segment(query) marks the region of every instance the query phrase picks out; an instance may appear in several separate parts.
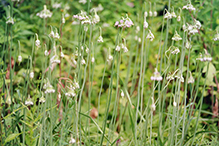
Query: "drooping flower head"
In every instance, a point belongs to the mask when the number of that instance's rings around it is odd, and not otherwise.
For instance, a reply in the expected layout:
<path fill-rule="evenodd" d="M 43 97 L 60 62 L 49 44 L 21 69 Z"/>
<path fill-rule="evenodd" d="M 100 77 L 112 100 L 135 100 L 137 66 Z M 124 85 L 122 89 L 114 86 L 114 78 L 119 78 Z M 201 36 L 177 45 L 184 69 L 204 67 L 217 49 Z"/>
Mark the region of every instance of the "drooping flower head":
<path fill-rule="evenodd" d="M 155 80 L 153 81 L 157 80 L 155 81 L 161 81 L 163 79 L 159 72 L 158 72 L 157 68 L 155 68 L 155 72 L 153 74 L 155 75 L 151 76 L 151 80 Z"/>
<path fill-rule="evenodd" d="M 132 26 L 133 24 L 134 26 L 134 24 L 130 18 L 129 18 L 127 14 L 125 19 L 123 16 L 122 19 L 120 21 L 116 21 L 114 26 L 125 28 L 128 27 L 128 28 Z"/>
<path fill-rule="evenodd" d="M 44 4 L 44 9 L 40 12 L 35 15 L 39 16 L 41 18 L 48 18 L 52 16 L 52 12 L 49 10 L 47 10 L 47 6 L 45 5 Z"/>

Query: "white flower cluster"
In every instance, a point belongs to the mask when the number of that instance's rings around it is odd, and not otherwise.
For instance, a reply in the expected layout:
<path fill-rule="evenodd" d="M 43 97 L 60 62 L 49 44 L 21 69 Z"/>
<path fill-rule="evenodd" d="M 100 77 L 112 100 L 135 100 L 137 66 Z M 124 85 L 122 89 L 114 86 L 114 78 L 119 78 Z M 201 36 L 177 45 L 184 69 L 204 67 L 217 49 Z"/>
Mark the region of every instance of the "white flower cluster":
<path fill-rule="evenodd" d="M 213 40 L 215 41 L 219 40 L 219 34 L 217 33 L 214 38 Z"/>
<path fill-rule="evenodd" d="M 155 80 L 153 81 L 157 80 L 155 81 L 161 81 L 163 79 L 159 72 L 158 72 L 157 68 L 155 68 L 155 72 L 153 74 L 155 75 L 151 76 L 151 80 Z"/>
<path fill-rule="evenodd" d="M 128 48 L 127 50 L 126 44 L 125 46 L 122 42 L 121 46 L 119 45 L 116 46 L 115 50 L 119 52 L 122 48 L 124 52 L 124 53 L 128 52 Z M 111 56 L 111 58 L 112 58 L 112 57 Z"/>
<path fill-rule="evenodd" d="M 205 54 L 203 56 L 201 53 L 199 58 L 196 58 L 196 60 L 200 60 L 201 62 L 212 61 L 212 57 L 211 56 L 207 51 L 205 48 L 204 52 L 205 50 Z"/>
<path fill-rule="evenodd" d="M 149 32 L 147 36 L 145 37 L 151 41 L 153 41 L 154 37 L 155 38 L 151 31 L 150 29 Z"/>
<path fill-rule="evenodd" d="M 12 17 L 10 15 L 7 19 L 6 24 L 14 24 L 14 21 Z"/>
<path fill-rule="evenodd" d="M 183 6 L 182 10 L 183 9 L 186 9 L 191 11 L 195 11 L 196 10 L 194 6 L 193 8 L 193 5 L 190 3 L 186 4 L 188 5 Z"/>
<path fill-rule="evenodd" d="M 87 0 L 79 0 L 79 3 L 86 4 L 87 2 Z"/>
<path fill-rule="evenodd" d="M 184 82 L 184 79 L 182 75 L 182 71 L 179 71 L 179 69 L 176 70 L 172 75 L 170 72 L 169 75 L 166 78 L 169 81 L 174 80 L 176 78 L 180 80 L 180 82 Z M 177 74 L 176 73 L 177 73 Z M 176 75 L 175 74 L 176 74 Z"/>
<path fill-rule="evenodd" d="M 182 38 L 180 36 L 177 32 L 176 30 L 175 33 L 173 37 L 172 36 L 172 40 L 177 41 L 182 40 Z"/>
<path fill-rule="evenodd" d="M 191 35 L 195 35 L 193 34 L 198 33 L 198 30 L 195 25 L 191 25 L 187 23 L 186 26 L 184 23 L 183 28 L 184 32 L 188 32 L 189 36 L 191 33 Z"/>
<path fill-rule="evenodd" d="M 169 52 L 174 55 L 179 53 L 180 52 L 179 48 L 174 46 L 170 46 L 169 48 L 165 53 L 166 56 L 167 52 Z M 169 57 L 168 56 L 168 58 L 169 58 Z"/>
<path fill-rule="evenodd" d="M 54 54 L 56 55 L 52 56 L 52 59 L 51 57 L 50 62 L 51 64 L 56 63 L 60 63 L 60 59 L 58 55 Z"/>
<path fill-rule="evenodd" d="M 63 3 L 57 3 L 57 2 L 53 4 L 52 7 L 56 9 L 61 8 L 61 4 Z"/>
<path fill-rule="evenodd" d="M 82 24 L 95 24 L 99 22 L 100 20 L 100 18 L 97 14 L 95 10 L 95 13 L 92 18 L 92 16 L 87 16 L 87 13 L 86 12 L 81 10 L 81 13 L 77 14 L 78 15 L 73 15 L 73 18 L 78 19 L 80 21 L 81 21 Z"/>
<path fill-rule="evenodd" d="M 75 90 L 80 88 L 79 84 L 77 83 L 79 82 L 74 81 L 73 86 L 71 83 L 70 86 L 67 86 L 68 90 L 65 94 L 65 96 L 72 97 L 76 96 L 76 94 Z"/>
<path fill-rule="evenodd" d="M 90 10 L 90 12 L 94 11 L 99 12 L 97 11 L 102 11 L 104 9 L 102 5 L 100 4 L 98 4 L 98 7 L 95 7 Z"/>
<path fill-rule="evenodd" d="M 176 18 L 176 15 L 174 11 L 171 13 L 167 10 L 166 9 L 166 14 L 164 16 L 165 19 L 169 19 Z"/>
<path fill-rule="evenodd" d="M 129 18 L 127 14 L 125 19 L 123 16 L 122 19 L 120 21 L 116 21 L 114 25 L 115 26 L 124 28 L 128 27 L 128 28 L 132 26 L 133 24 L 134 26 L 134 24 L 130 18 Z"/>
<path fill-rule="evenodd" d="M 44 91 L 45 94 L 50 93 L 54 93 L 55 91 L 55 90 L 51 84 L 50 83 L 47 77 L 47 80 L 43 87 L 44 90 L 45 88 L 45 93 Z"/>
<path fill-rule="evenodd" d="M 190 83 L 194 83 L 194 79 L 190 70 L 190 77 L 188 79 L 188 83 L 187 81 L 188 85 Z"/>
<path fill-rule="evenodd" d="M 29 106 L 32 105 L 33 105 L 33 101 L 31 99 L 29 94 L 28 97 L 26 101 L 25 100 L 25 105 Z"/>
<path fill-rule="evenodd" d="M 147 12 L 146 10 L 144 13 L 144 16 L 147 17 L 149 12 L 149 16 L 152 17 L 152 16 L 156 17 L 158 13 L 157 12 L 157 11 L 152 12 L 152 11 Z"/>
<path fill-rule="evenodd" d="M 39 16 L 41 18 L 47 18 L 52 16 L 52 13 L 49 9 L 48 11 L 46 5 L 44 5 L 44 9 L 40 12 L 35 15 Z"/>

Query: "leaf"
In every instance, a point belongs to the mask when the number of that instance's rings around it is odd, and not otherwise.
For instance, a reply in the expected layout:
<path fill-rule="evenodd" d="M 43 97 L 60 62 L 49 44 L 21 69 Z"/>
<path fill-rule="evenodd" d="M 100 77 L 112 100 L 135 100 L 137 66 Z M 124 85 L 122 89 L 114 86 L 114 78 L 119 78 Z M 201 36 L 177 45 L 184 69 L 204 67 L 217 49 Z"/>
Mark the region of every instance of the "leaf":
<path fill-rule="evenodd" d="M 14 133 L 10 135 L 6 138 L 4 145 L 8 142 L 14 139 L 22 133 Z"/>
<path fill-rule="evenodd" d="M 206 66 L 204 67 L 202 72 L 205 73 L 207 72 L 206 77 L 207 79 L 206 84 L 208 85 L 215 86 L 214 82 L 213 81 L 214 76 L 216 75 L 216 69 L 214 65 L 210 62 L 208 66 L 208 64 L 204 65 Z M 208 73 L 207 71 L 208 68 Z"/>

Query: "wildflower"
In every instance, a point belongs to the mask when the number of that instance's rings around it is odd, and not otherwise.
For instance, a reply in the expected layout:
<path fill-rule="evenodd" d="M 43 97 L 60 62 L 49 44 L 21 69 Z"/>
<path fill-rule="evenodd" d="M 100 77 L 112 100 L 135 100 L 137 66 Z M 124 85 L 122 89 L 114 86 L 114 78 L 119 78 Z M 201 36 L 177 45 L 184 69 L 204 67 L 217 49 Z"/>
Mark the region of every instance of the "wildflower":
<path fill-rule="evenodd" d="M 169 81 L 174 80 L 174 76 L 171 74 L 165 78 Z"/>
<path fill-rule="evenodd" d="M 176 15 L 174 11 L 171 13 L 171 17 L 174 18 L 172 17 L 176 18 Z"/>
<path fill-rule="evenodd" d="M 151 110 L 154 111 L 156 110 L 156 105 L 153 103 L 151 106 Z"/>
<path fill-rule="evenodd" d="M 177 105 L 177 104 L 174 100 L 173 105 L 175 108 Z"/>
<path fill-rule="evenodd" d="M 194 79 L 190 70 L 190 77 L 188 79 L 188 85 L 190 83 L 194 83 Z"/>
<path fill-rule="evenodd" d="M 204 52 L 205 50 L 205 54 L 203 56 L 201 53 L 199 58 L 196 58 L 196 60 L 200 60 L 202 62 L 208 61 L 212 61 L 212 57 L 211 56 L 207 51 L 205 48 Z"/>
<path fill-rule="evenodd" d="M 122 19 L 120 21 L 116 21 L 116 22 L 114 26 L 126 28 L 127 26 L 128 28 L 131 27 L 133 25 L 134 25 L 132 21 L 128 16 L 127 14 L 125 19 L 123 16 Z"/>
<path fill-rule="evenodd" d="M 180 14 L 177 18 L 177 21 L 180 22 L 181 20 L 181 18 Z"/>
<path fill-rule="evenodd" d="M 62 24 L 65 24 L 65 18 L 63 13 L 62 15 L 62 20 L 61 18 L 62 22 L 61 20 Z"/>
<path fill-rule="evenodd" d="M 149 32 L 146 38 L 150 40 L 151 41 L 153 41 L 154 37 L 155 38 L 150 29 Z"/>
<path fill-rule="evenodd" d="M 122 89 L 121 92 L 121 97 L 124 97 L 124 93 Z"/>
<path fill-rule="evenodd" d="M 115 50 L 117 51 L 121 51 L 119 50 L 121 49 L 119 45 L 117 45 Z"/>
<path fill-rule="evenodd" d="M 144 29 L 148 28 L 148 22 L 145 20 L 143 25 Z"/>
<path fill-rule="evenodd" d="M 51 12 L 48 10 L 47 9 L 46 5 L 44 5 L 44 10 L 43 10 L 39 13 L 35 14 L 41 18 L 47 18 L 52 16 L 52 12 Z"/>
<path fill-rule="evenodd" d="M 32 72 L 34 71 L 30 72 L 30 79 L 33 79 L 34 77 L 34 72 Z"/>
<path fill-rule="evenodd" d="M 165 13 L 164 18 L 169 19 L 173 18 L 172 17 L 171 13 L 166 10 L 166 15 Z"/>
<path fill-rule="evenodd" d="M 89 53 L 89 48 L 87 46 L 85 51 L 87 52 L 85 53 Z"/>
<path fill-rule="evenodd" d="M 91 59 L 92 64 L 93 63 L 95 62 L 95 58 L 93 56 Z"/>
<path fill-rule="evenodd" d="M 55 35 L 53 29 L 52 31 L 52 27 L 51 26 L 51 31 L 49 35 L 52 39 L 54 36 Z"/>
<path fill-rule="evenodd" d="M 85 61 L 82 57 L 81 62 L 82 66 L 83 65 L 87 63 Z"/>
<path fill-rule="evenodd" d="M 103 37 L 100 35 L 98 38 L 97 42 L 101 43 L 102 41 L 103 43 Z"/>
<path fill-rule="evenodd" d="M 62 51 L 60 56 L 63 58 L 65 55 L 63 53 Z"/>
<path fill-rule="evenodd" d="M 138 25 L 136 28 L 136 32 L 137 34 L 140 30 L 140 27 Z"/>
<path fill-rule="evenodd" d="M 98 7 L 93 7 L 95 8 L 91 9 L 91 11 L 94 10 L 97 12 L 99 11 L 103 11 L 104 8 L 103 7 L 101 4 L 98 4 Z"/>
<path fill-rule="evenodd" d="M 92 23 L 95 24 L 99 22 L 100 20 L 100 18 L 97 14 L 95 9 L 95 13 L 93 17 Z"/>
<path fill-rule="evenodd" d="M 200 29 L 201 27 L 201 25 L 200 21 L 196 20 L 195 21 L 195 28 Z"/>
<path fill-rule="evenodd" d="M 66 13 L 65 16 L 65 18 L 70 16 L 69 13 Z"/>
<path fill-rule="evenodd" d="M 71 97 L 72 95 L 72 97 L 76 96 L 76 94 L 74 90 L 76 89 L 70 84 L 70 86 L 71 87 L 67 86 L 68 90 L 69 91 L 65 93 L 65 96 Z"/>
<path fill-rule="evenodd" d="M 58 97 L 59 101 L 61 98 L 61 94 L 59 92 Z"/>
<path fill-rule="evenodd" d="M 146 10 L 144 13 L 144 17 L 147 17 L 148 16 L 148 12 Z"/>
<path fill-rule="evenodd" d="M 35 44 L 38 49 L 40 46 L 40 40 L 38 39 L 38 35 L 36 33 L 36 39 Z"/>
<path fill-rule="evenodd" d="M 184 82 L 184 79 L 181 72 L 179 72 L 175 77 L 181 81 L 179 82 Z M 180 74 L 181 74 L 181 75 L 180 76 Z"/>
<path fill-rule="evenodd" d="M 109 62 L 113 60 L 113 56 L 109 54 L 107 60 L 107 62 Z"/>
<path fill-rule="evenodd" d="M 19 63 L 22 62 L 22 56 L 20 54 L 18 57 L 18 61 Z"/>
<path fill-rule="evenodd" d="M 9 105 L 11 105 L 12 101 L 11 102 L 11 97 L 8 93 L 8 96 L 6 98 L 6 103 Z"/>
<path fill-rule="evenodd" d="M 46 100 L 45 99 L 43 95 L 42 95 L 39 100 L 40 103 L 45 103 Z"/>
<path fill-rule="evenodd" d="M 56 9 L 61 8 L 61 3 L 55 3 L 51 6 Z"/>
<path fill-rule="evenodd" d="M 175 48 L 172 52 L 171 50 L 171 54 L 178 54 L 180 52 L 179 48 L 175 47 L 173 48 Z"/>
<path fill-rule="evenodd" d="M 212 61 L 212 57 L 211 56 L 207 51 L 205 48 L 204 52 L 205 50 L 205 54 L 203 58 L 203 61 Z"/>
<path fill-rule="evenodd" d="M 76 66 L 77 65 L 77 61 L 72 57 L 71 59 L 73 64 Z"/>
<path fill-rule="evenodd" d="M 87 3 L 87 0 L 79 0 L 79 4 L 80 3 L 84 4 Z"/>
<path fill-rule="evenodd" d="M 199 58 L 196 58 L 196 60 L 201 60 L 199 61 L 203 62 L 203 57 L 201 53 L 200 52 Z"/>
<path fill-rule="evenodd" d="M 7 24 L 14 24 L 14 21 L 12 17 L 11 16 L 7 17 L 6 25 Z"/>
<path fill-rule="evenodd" d="M 214 40 L 215 41 L 219 40 L 219 34 L 217 33 L 214 37 L 213 41 Z"/>
<path fill-rule="evenodd" d="M 152 11 L 149 11 L 149 16 L 152 17 L 153 15 Z"/>
<path fill-rule="evenodd" d="M 50 60 L 51 64 L 56 63 L 60 63 L 60 61 L 59 56 L 55 54 Z"/>
<path fill-rule="evenodd" d="M 182 40 L 182 39 L 178 33 L 177 32 L 176 30 L 175 33 L 172 39 L 172 40 L 177 41 Z"/>
<path fill-rule="evenodd" d="M 158 72 L 157 68 L 155 68 L 155 72 L 153 74 L 155 75 L 151 76 L 151 80 L 155 80 L 153 81 L 157 80 L 155 81 L 161 81 L 163 79 L 159 72 Z"/>
<path fill-rule="evenodd" d="M 187 9 L 188 10 L 195 11 L 196 10 L 191 3 L 186 4 L 188 5 L 183 6 L 182 10 L 183 9 Z"/>
<path fill-rule="evenodd" d="M 30 106 L 28 105 L 33 105 L 33 103 L 30 97 L 30 95 L 28 95 L 28 99 L 25 101 L 25 105 Z"/>
<path fill-rule="evenodd" d="M 49 52 L 46 50 L 45 49 L 44 55 L 47 56 L 49 55 Z"/>
<path fill-rule="evenodd" d="M 80 20 L 78 21 L 83 21 L 86 19 L 90 19 L 89 18 L 86 13 L 86 12 L 81 10 L 81 12 L 79 14 L 75 15 L 73 15 L 73 18 Z M 86 20 L 87 21 L 89 20 Z M 87 22 L 85 22 L 85 23 L 86 23 Z M 83 22 L 83 23 L 84 23 L 84 22 Z"/>
<path fill-rule="evenodd" d="M 189 34 L 193 34 L 194 36 L 194 34 L 199 32 L 198 31 L 194 26 L 193 29 L 189 31 L 188 35 Z"/>
<path fill-rule="evenodd" d="M 124 53 L 128 52 L 128 50 L 126 46 L 123 46 L 122 48 L 124 51 Z"/>
<path fill-rule="evenodd" d="M 187 39 L 185 46 L 185 48 L 190 49 L 191 49 L 192 45 L 190 44 L 188 40 Z"/>
<path fill-rule="evenodd" d="M 128 50 L 127 47 L 123 44 L 122 43 L 121 48 L 124 50 L 125 54 Z"/>
<path fill-rule="evenodd" d="M 45 94 L 50 93 L 54 93 L 55 91 L 55 90 L 51 84 L 50 83 L 47 77 L 47 82 L 44 84 L 43 89 L 45 89 L 45 93 L 44 91 Z"/>
<path fill-rule="evenodd" d="M 71 136 L 71 138 L 69 142 L 69 144 L 73 144 L 77 141 Z"/>
<path fill-rule="evenodd" d="M 155 12 L 153 13 L 155 18 L 157 15 L 157 11 L 153 11 Z"/>
<path fill-rule="evenodd" d="M 78 82 L 76 81 L 74 81 L 73 85 L 74 89 L 79 89 L 80 87 Z"/>
<path fill-rule="evenodd" d="M 55 32 L 54 38 L 59 39 L 60 37 L 56 28 L 56 34 Z"/>

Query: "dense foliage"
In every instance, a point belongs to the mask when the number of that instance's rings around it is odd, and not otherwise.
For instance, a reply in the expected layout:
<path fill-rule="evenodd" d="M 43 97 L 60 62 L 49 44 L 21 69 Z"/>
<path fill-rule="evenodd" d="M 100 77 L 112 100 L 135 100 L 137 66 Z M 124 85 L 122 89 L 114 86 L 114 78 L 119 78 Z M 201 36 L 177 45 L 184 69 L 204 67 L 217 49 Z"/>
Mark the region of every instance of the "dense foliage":
<path fill-rule="evenodd" d="M 113 145 L 218 145 L 218 130 L 219 126 L 218 109 L 219 88 L 217 71 L 219 67 L 218 62 L 218 44 L 219 38 L 218 29 L 218 1 L 207 1 L 203 0 L 189 1 L 164 1 L 104 0 L 80 0 L 76 1 L 70 0 L 1 0 L 0 5 L 0 89 L 1 93 L 0 104 L 0 145 Z"/>

